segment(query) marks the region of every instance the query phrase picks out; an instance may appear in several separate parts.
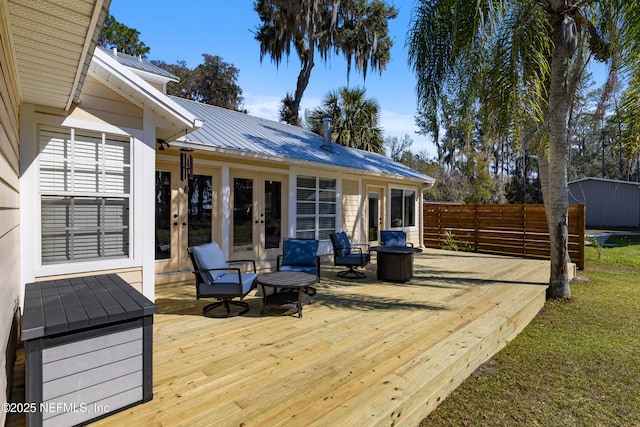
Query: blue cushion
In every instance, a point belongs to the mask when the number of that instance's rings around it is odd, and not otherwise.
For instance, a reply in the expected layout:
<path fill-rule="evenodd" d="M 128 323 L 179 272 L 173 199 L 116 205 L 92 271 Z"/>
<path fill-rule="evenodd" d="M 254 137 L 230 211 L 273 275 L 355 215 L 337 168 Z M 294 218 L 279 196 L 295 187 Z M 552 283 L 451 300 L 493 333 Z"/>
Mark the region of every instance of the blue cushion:
<path fill-rule="evenodd" d="M 315 270 L 316 260 L 316 256 L 319 245 L 319 240 L 305 240 L 289 239 L 285 238 L 283 242 L 283 257 L 282 266 L 313 266 Z"/>
<path fill-rule="evenodd" d="M 406 246 L 406 233 L 403 231 L 399 231 L 381 230 L 381 243 L 386 246 Z"/>
<path fill-rule="evenodd" d="M 245 295 L 252 290 L 254 282 L 256 281 L 257 275 L 256 273 L 241 273 L 242 286 L 238 287 L 238 274 L 234 272 L 232 273 L 226 273 L 221 276 L 214 282 L 209 285 L 203 284 L 199 284 L 199 293 L 204 296 L 222 296 L 227 295 L 234 296 L 239 295 L 239 291 L 243 295 Z"/>
<path fill-rule="evenodd" d="M 302 266 L 281 265 L 279 269 L 279 271 L 289 271 L 302 272 L 312 274 L 317 276 L 317 267 L 315 263 L 314 265 Z"/>
<path fill-rule="evenodd" d="M 339 257 L 343 257 L 349 255 L 351 252 L 351 247 L 350 242 L 346 233 L 346 232 L 342 231 L 342 232 L 335 234 L 335 247 L 336 253 L 333 255 L 337 255 Z"/>
<path fill-rule="evenodd" d="M 351 254 L 344 256 L 336 256 L 334 259 L 334 264 L 344 266 L 364 266 L 370 262 L 370 253 L 363 253 L 361 254 Z"/>
<path fill-rule="evenodd" d="M 220 248 L 216 242 L 212 242 L 210 243 L 201 245 L 193 248 L 193 252 L 195 256 L 196 265 L 199 270 L 206 270 L 214 268 L 226 268 L 227 264 Z M 220 277 L 226 274 L 227 270 L 215 270 L 217 271 L 204 272 L 201 274 L 204 280 L 206 280 L 210 284 Z"/>

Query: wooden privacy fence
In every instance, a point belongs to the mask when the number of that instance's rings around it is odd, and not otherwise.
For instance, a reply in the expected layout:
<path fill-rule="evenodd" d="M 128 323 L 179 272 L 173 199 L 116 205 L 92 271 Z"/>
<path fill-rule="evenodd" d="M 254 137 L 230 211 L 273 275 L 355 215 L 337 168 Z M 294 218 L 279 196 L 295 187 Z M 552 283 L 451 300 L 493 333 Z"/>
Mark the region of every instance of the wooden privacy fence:
<path fill-rule="evenodd" d="M 463 205 L 441 204 L 424 204 L 424 246 L 432 248 L 444 248 L 455 245 L 460 249 L 474 252 L 544 259 L 550 259 L 550 244 L 544 205 Z M 569 255 L 580 270 L 584 269 L 585 204 L 571 204 L 569 208 L 568 226 L 569 230 Z"/>

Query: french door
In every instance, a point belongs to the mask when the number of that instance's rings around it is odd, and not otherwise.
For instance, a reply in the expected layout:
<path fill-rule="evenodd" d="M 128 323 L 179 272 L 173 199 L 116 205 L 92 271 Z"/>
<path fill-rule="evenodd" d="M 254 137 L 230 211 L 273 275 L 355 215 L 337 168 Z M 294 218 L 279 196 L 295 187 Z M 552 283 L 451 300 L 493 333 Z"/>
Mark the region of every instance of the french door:
<path fill-rule="evenodd" d="M 367 220 L 367 232 L 369 244 L 373 246 L 377 245 L 379 241 L 379 232 L 383 227 L 383 221 L 384 205 L 383 201 L 384 195 L 384 189 L 381 187 L 369 187 L 367 190 L 367 200 L 368 202 L 367 207 L 368 211 Z"/>
<path fill-rule="evenodd" d="M 231 178 L 231 187 L 232 191 L 231 200 L 232 212 L 230 216 L 230 259 L 238 259 L 271 260 L 276 258 L 281 251 L 282 239 L 287 228 L 286 217 L 287 177 L 284 175 L 243 172 L 233 172 Z"/>
<path fill-rule="evenodd" d="M 178 166 L 171 164 L 160 164 L 156 169 L 156 195 L 155 199 L 156 243 L 155 253 L 156 265 L 156 274 L 179 272 L 193 269 L 187 251 L 187 247 L 212 242 L 212 229 L 214 193 L 214 170 L 203 167 L 198 168 L 199 174 L 194 174 L 192 179 L 181 180 Z"/>

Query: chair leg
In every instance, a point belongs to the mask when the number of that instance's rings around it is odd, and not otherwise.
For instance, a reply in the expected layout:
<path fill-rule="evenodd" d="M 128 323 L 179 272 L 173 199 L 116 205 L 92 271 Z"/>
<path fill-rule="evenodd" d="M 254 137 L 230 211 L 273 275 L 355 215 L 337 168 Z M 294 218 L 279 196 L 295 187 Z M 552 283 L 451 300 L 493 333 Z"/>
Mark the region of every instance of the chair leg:
<path fill-rule="evenodd" d="M 351 278 L 356 279 L 365 278 L 366 274 L 362 272 L 355 271 L 354 267 L 352 266 L 346 271 L 339 272 L 338 271 L 337 276 L 343 278 Z"/>
<path fill-rule="evenodd" d="M 243 301 L 225 300 L 220 301 L 206 305 L 203 309 L 203 315 L 207 317 L 216 318 L 225 318 L 239 316 L 244 314 L 248 312 L 250 308 L 248 303 Z M 226 313 L 222 314 L 212 313 L 212 311 L 222 306 L 224 306 Z M 236 306 L 241 308 L 241 311 L 231 312 L 230 305 Z"/>

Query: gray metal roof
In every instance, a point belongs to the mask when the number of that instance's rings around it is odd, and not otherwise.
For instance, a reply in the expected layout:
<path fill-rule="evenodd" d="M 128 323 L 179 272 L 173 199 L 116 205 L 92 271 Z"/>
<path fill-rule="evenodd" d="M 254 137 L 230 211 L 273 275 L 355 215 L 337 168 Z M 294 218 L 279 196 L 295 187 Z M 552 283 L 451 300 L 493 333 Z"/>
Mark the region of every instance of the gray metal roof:
<path fill-rule="evenodd" d="M 197 144 L 208 147 L 254 154 L 263 157 L 287 159 L 294 162 L 305 163 L 309 162 L 321 165 L 332 165 L 372 174 L 387 175 L 429 183 L 433 183 L 434 179 L 382 155 L 366 151 L 345 147 L 332 143 L 332 153 L 322 148 L 323 141 L 322 137 L 306 129 L 260 118 L 236 111 L 171 96 L 173 100 L 185 109 L 204 121 L 204 125 L 188 135 L 189 142 L 196 148 Z"/>
<path fill-rule="evenodd" d="M 179 81 L 178 77 L 159 67 L 154 65 L 146 60 L 119 52 L 115 53 L 112 49 L 108 49 L 98 45 L 98 48 L 107 53 L 121 64 L 127 67 L 153 74 L 167 79 L 173 81 Z"/>
<path fill-rule="evenodd" d="M 611 179 L 592 177 L 587 177 L 568 182 L 568 184 L 572 184 L 589 181 L 608 183 L 621 184 L 629 185 L 640 186 L 640 182 L 631 181 L 627 181 Z"/>

